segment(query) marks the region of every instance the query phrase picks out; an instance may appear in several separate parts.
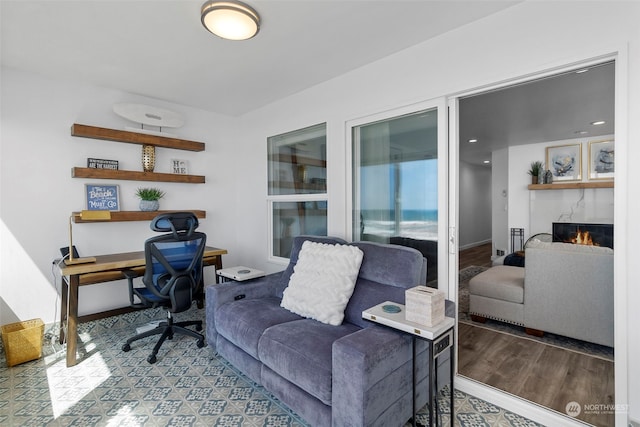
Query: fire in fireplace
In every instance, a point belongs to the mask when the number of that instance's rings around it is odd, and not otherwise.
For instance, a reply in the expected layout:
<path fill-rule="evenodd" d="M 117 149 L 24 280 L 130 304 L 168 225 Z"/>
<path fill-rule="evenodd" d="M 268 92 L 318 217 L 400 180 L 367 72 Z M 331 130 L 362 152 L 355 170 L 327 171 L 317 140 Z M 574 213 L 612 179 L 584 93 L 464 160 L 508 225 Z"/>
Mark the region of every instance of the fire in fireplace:
<path fill-rule="evenodd" d="M 554 242 L 560 242 L 589 245 L 608 247 L 613 249 L 613 224 L 570 223 L 553 223 L 552 232 L 552 238 Z"/>

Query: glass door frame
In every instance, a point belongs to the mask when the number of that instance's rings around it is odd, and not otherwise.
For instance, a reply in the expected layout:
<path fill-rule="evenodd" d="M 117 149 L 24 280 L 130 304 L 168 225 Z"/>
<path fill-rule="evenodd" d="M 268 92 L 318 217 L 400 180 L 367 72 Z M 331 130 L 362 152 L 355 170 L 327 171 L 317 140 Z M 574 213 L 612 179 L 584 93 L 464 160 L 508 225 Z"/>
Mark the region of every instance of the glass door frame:
<path fill-rule="evenodd" d="M 353 167 L 354 155 L 353 128 L 376 122 L 427 110 L 437 110 L 437 145 L 438 155 L 437 159 L 438 175 L 438 254 L 444 254 L 449 252 L 449 191 L 448 187 L 450 163 L 448 159 L 449 143 L 447 136 L 449 130 L 447 108 L 447 98 L 441 97 L 388 110 L 378 113 L 361 117 L 347 121 L 345 125 L 345 138 L 346 142 L 345 153 L 346 164 L 349 171 L 346 175 L 346 189 L 345 212 L 346 218 L 345 223 L 347 240 L 352 240 L 354 222 L 353 218 L 354 206 L 353 198 L 354 178 Z M 456 294 L 449 291 L 453 288 L 449 283 L 448 257 L 440 256 L 438 260 L 438 289 L 443 290 L 449 299 L 457 298 Z"/>

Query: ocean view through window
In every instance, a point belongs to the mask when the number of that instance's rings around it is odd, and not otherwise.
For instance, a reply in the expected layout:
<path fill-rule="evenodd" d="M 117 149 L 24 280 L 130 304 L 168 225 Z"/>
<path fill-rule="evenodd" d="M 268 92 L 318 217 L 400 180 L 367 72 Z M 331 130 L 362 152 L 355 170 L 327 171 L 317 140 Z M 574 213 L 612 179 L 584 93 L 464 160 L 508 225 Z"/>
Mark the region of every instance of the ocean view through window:
<path fill-rule="evenodd" d="M 419 249 L 428 260 L 428 282 L 437 279 L 438 201 L 437 110 L 433 109 L 414 113 L 359 126 L 353 127 L 353 222 L 353 240 L 360 240 L 399 244 Z"/>

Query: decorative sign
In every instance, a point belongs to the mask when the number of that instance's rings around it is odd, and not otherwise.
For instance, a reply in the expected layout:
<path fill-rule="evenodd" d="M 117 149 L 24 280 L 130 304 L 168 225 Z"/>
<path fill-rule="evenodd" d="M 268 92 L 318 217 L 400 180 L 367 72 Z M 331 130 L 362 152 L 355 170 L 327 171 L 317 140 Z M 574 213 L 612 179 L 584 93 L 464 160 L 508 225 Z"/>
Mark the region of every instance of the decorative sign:
<path fill-rule="evenodd" d="M 87 210 L 99 210 L 118 211 L 120 210 L 119 203 L 119 185 L 88 184 L 85 184 L 85 193 Z"/>
<path fill-rule="evenodd" d="M 172 159 L 171 162 L 171 170 L 173 174 L 188 174 L 188 164 L 186 160 L 176 159 Z"/>
<path fill-rule="evenodd" d="M 93 158 L 88 158 L 87 161 L 87 168 L 105 169 L 118 170 L 118 160 L 97 159 Z"/>

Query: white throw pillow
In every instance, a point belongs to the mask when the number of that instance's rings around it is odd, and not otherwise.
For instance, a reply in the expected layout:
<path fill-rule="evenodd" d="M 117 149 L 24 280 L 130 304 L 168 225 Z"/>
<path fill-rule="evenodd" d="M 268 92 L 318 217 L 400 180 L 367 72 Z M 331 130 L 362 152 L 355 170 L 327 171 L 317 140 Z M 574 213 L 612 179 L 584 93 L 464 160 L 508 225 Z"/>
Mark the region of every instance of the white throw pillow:
<path fill-rule="evenodd" d="M 281 306 L 299 315 L 332 325 L 340 325 L 344 318 L 344 311 L 353 292 L 363 257 L 363 251 L 354 246 L 336 244 L 334 245 L 309 241 L 305 241 L 299 253 L 297 262 L 290 278 L 288 286 L 284 291 Z"/>

